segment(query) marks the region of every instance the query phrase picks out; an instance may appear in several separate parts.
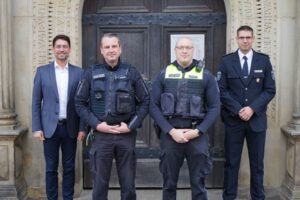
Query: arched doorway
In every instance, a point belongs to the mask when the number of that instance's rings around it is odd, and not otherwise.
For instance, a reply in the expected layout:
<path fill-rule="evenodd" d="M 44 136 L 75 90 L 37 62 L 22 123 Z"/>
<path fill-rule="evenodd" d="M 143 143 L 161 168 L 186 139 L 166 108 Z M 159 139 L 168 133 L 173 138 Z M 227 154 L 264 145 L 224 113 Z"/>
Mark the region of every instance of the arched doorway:
<path fill-rule="evenodd" d="M 226 18 L 224 0 L 207 0 L 203 1 L 195 0 L 187 0 L 183 1 L 177 0 L 125 0 L 89 0 L 84 3 L 82 19 L 83 41 L 83 67 L 87 67 L 94 63 L 98 62 L 102 59 L 99 54 L 99 40 L 104 33 L 111 32 L 117 33 L 120 37 L 122 41 L 122 60 L 132 64 L 139 69 L 150 86 L 158 71 L 170 62 L 173 50 L 171 47 L 175 37 L 182 34 L 188 34 L 195 38 L 199 43 L 200 51 L 198 56 L 204 56 L 206 67 L 215 74 L 220 57 L 225 54 L 226 44 Z M 159 141 L 156 137 L 152 126 L 152 122 L 149 117 L 144 122 L 137 139 L 137 148 L 138 162 L 136 183 L 137 187 L 161 187 L 161 175 L 158 169 L 158 163 Z M 214 166 L 212 174 L 207 178 L 207 186 L 213 188 L 222 187 L 223 167 L 224 160 L 223 151 L 223 134 L 220 122 L 216 124 L 210 131 L 210 135 L 211 151 L 214 158 Z M 92 186 L 89 170 L 88 147 L 83 149 L 84 164 L 83 183 L 85 188 L 89 188 Z M 184 166 L 180 176 L 179 187 L 188 187 L 189 183 L 188 172 L 186 166 Z M 113 187 L 118 187 L 118 180 L 115 172 L 113 169 L 110 186 Z M 200 49 L 204 44 L 203 51 Z"/>

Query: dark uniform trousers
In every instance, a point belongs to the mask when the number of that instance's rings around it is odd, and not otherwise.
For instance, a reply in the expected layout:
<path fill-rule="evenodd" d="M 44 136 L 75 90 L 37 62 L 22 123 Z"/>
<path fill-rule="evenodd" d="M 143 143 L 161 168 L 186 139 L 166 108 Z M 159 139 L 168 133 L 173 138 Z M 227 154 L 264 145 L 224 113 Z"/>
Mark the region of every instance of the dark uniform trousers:
<path fill-rule="evenodd" d="M 251 184 L 250 191 L 252 200 L 261 200 L 265 199 L 265 195 L 263 187 L 264 165 L 263 161 L 264 159 L 264 149 L 265 143 L 266 131 L 258 132 L 253 131 L 247 122 L 241 122 L 239 125 L 231 126 L 225 125 L 225 135 L 226 133 L 225 142 L 225 156 L 226 160 L 224 178 L 224 187 L 223 200 L 232 200 L 236 199 L 237 190 L 238 186 L 238 177 L 239 169 L 240 165 L 241 155 L 243 148 L 244 139 L 246 138 L 247 145 L 250 165 L 251 181 L 250 179 Z"/>
<path fill-rule="evenodd" d="M 189 170 L 190 176 L 190 181 L 192 192 L 192 200 L 207 200 L 207 193 L 205 187 L 205 178 L 211 170 L 211 160 L 209 156 L 208 157 L 208 152 L 204 153 L 203 152 L 200 147 L 207 144 L 207 134 L 203 135 L 188 142 L 183 144 L 175 142 L 169 134 L 162 133 L 160 138 L 161 144 L 160 166 L 160 170 L 163 175 L 163 200 L 176 200 L 176 191 L 180 168 L 182 167 L 185 158 L 186 158 Z"/>
<path fill-rule="evenodd" d="M 59 157 L 59 150 L 61 147 L 62 154 L 63 176 L 62 188 L 63 200 L 73 200 L 75 177 L 75 160 L 77 140 L 76 138 L 70 138 L 68 132 L 66 123 L 62 124 L 58 124 L 54 134 L 51 138 L 46 138 L 43 143 L 44 147 L 44 153 L 46 165 L 46 191 L 48 200 L 58 200 L 58 174 L 57 169 L 58 171 Z"/>
<path fill-rule="evenodd" d="M 95 137 L 90 152 L 91 170 L 93 177 L 93 200 L 107 200 L 109 182 L 113 160 L 115 158 L 121 190 L 121 200 L 136 200 L 135 184 L 136 162 L 135 148 L 136 136 L 136 130 L 126 134 L 117 134 L 117 135 L 105 133 L 96 132 Z"/>

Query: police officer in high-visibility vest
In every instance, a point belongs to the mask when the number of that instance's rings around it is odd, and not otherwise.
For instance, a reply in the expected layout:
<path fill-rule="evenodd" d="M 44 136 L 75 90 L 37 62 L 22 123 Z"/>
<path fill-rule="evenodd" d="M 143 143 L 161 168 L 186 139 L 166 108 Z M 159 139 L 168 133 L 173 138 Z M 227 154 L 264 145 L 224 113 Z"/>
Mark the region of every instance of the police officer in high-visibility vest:
<path fill-rule="evenodd" d="M 207 131 L 214 123 L 219 114 L 220 108 L 219 90 L 215 78 L 209 71 L 205 69 L 202 62 L 193 59 L 194 45 L 192 40 L 186 37 L 182 37 L 177 40 L 175 48 L 176 60 L 159 73 L 152 86 L 150 106 L 150 114 L 160 129 L 161 159 L 160 166 L 160 170 L 163 176 L 163 200 L 175 200 L 179 172 L 185 158 L 186 158 L 190 175 L 190 181 L 192 192 L 192 200 L 202 200 L 207 199 L 207 193 L 205 187 L 205 178 L 211 170 L 212 164 L 208 147 L 209 139 Z"/>
<path fill-rule="evenodd" d="M 76 109 L 81 118 L 94 130 L 88 137 L 93 139 L 92 145 L 90 151 L 91 170 L 93 178 L 93 200 L 107 200 L 109 182 L 113 158 L 116 160 L 116 165 L 121 191 L 121 200 L 136 200 L 135 183 L 136 157 L 135 153 L 136 129 L 141 126 L 143 120 L 148 112 L 149 101 L 149 96 L 147 88 L 139 72 L 133 67 L 120 61 L 121 50 L 120 39 L 116 34 L 108 33 L 103 35 L 100 46 L 100 51 L 104 58 L 104 64 L 93 65 L 85 71 L 83 78 L 77 89 L 77 93 L 75 97 Z"/>

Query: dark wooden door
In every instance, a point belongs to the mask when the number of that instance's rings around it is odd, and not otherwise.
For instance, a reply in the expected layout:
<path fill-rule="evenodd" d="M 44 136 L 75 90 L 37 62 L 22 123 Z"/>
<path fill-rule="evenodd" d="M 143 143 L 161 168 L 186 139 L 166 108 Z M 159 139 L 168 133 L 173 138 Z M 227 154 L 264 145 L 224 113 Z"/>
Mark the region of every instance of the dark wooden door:
<path fill-rule="evenodd" d="M 172 61 L 170 60 L 173 50 L 171 46 L 174 40 L 173 37 L 177 35 L 188 34 L 196 38 L 202 38 L 204 47 L 201 45 L 197 52 L 204 56 L 206 67 L 215 74 L 217 69 L 217 65 L 226 48 L 226 20 L 224 0 L 113 0 L 86 0 L 84 6 L 82 19 L 83 39 L 83 66 L 87 67 L 94 63 L 102 61 L 99 50 L 99 40 L 104 33 L 111 32 L 116 33 L 121 37 L 122 53 L 121 57 L 122 61 L 132 64 L 141 72 L 150 89 L 151 89 L 151 82 L 160 70 Z M 162 183 L 161 175 L 158 168 L 159 162 L 158 156 L 159 150 L 159 141 L 156 137 L 153 129 L 151 120 L 148 116 L 144 121 L 142 128 L 138 131 L 138 135 L 136 147 L 136 151 L 138 159 L 136 183 L 137 187 L 143 188 L 156 187 L 161 187 Z M 212 174 L 207 178 L 207 186 L 215 188 L 222 187 L 223 167 L 224 160 L 223 149 L 223 136 L 221 123 L 218 122 L 210 131 L 211 152 L 214 158 L 214 166 Z M 92 185 L 89 169 L 88 147 L 84 147 L 83 157 L 84 155 L 84 187 L 89 189 Z M 179 187 L 189 187 L 189 178 L 186 163 L 180 173 Z M 118 181 L 115 170 L 113 169 L 110 185 L 112 187 L 118 187 Z"/>

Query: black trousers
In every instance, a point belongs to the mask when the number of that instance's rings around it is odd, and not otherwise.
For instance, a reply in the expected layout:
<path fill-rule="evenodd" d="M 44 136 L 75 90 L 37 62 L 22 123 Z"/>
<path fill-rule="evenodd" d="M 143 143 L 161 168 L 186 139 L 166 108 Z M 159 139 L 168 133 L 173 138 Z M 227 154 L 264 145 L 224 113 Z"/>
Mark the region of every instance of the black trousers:
<path fill-rule="evenodd" d="M 113 160 L 115 158 L 118 176 L 121 189 L 121 200 L 136 200 L 135 182 L 136 166 L 135 146 L 136 136 L 136 130 L 127 134 L 120 134 L 116 135 L 105 133 L 95 133 L 95 139 L 92 144 L 90 152 L 91 170 L 93 177 L 93 200 L 107 200 L 109 184 L 110 177 Z"/>
<path fill-rule="evenodd" d="M 251 179 L 250 182 L 250 191 L 252 200 L 264 200 L 265 196 L 263 184 L 264 168 L 264 152 L 266 132 L 265 131 L 259 132 L 254 132 L 251 128 L 248 123 L 242 123 L 234 127 L 225 125 L 225 156 L 226 160 L 224 174 L 224 185 L 223 200 L 232 200 L 236 199 L 237 194 L 238 182 L 238 177 L 240 165 L 241 156 L 243 148 L 244 140 L 246 139 L 249 157 Z"/>
<path fill-rule="evenodd" d="M 59 150 L 61 147 L 62 157 L 63 172 L 62 187 L 63 200 L 73 200 L 75 177 L 75 160 L 77 140 L 76 138 L 71 138 L 69 137 L 66 124 L 58 125 L 53 136 L 50 138 L 46 138 L 44 142 L 43 141 L 44 147 L 44 153 L 46 164 L 46 191 L 48 200 L 58 200 L 58 174 L 57 169 L 58 171 L 59 157 Z"/>
<path fill-rule="evenodd" d="M 163 176 L 163 200 L 176 200 L 176 191 L 180 168 L 182 167 L 185 157 L 188 165 L 190 181 L 192 192 L 192 200 L 207 200 L 207 192 L 205 188 L 205 178 L 211 170 L 211 160 L 209 156 L 208 149 L 208 138 L 206 134 L 192 140 L 187 143 L 181 144 L 175 142 L 169 134 L 161 134 L 161 143 L 160 170 Z"/>

